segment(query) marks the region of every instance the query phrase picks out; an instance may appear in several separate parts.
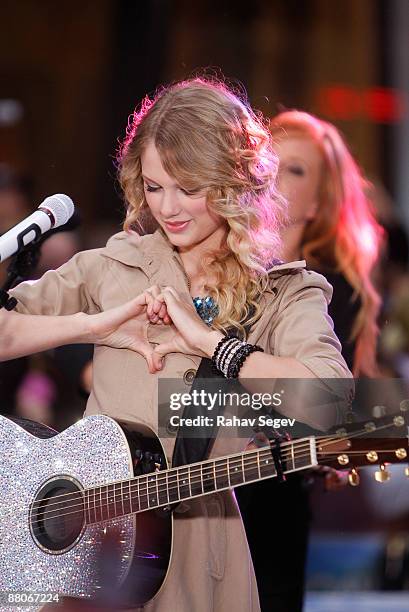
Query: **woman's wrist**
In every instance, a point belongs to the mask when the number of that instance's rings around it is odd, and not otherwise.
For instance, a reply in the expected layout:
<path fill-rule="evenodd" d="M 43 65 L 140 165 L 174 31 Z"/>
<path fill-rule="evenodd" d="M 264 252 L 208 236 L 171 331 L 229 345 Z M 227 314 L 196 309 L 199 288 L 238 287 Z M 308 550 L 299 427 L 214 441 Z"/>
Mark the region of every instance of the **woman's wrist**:
<path fill-rule="evenodd" d="M 72 321 L 73 329 L 73 335 L 75 335 L 75 340 L 74 338 L 73 343 L 81 343 L 98 344 L 98 339 L 94 329 L 93 322 L 93 315 L 89 315 L 85 313 L 81 312 L 75 314 L 70 317 Z"/>
<path fill-rule="evenodd" d="M 0 361 L 18 358 L 31 353 L 45 351 L 58 346 L 77 343 L 92 343 L 89 322 L 90 317 L 83 313 L 61 316 L 20 314 L 13 311 L 0 316 L 0 328 L 3 333 L 0 354 Z"/>
<path fill-rule="evenodd" d="M 234 335 L 228 334 L 222 338 L 216 346 L 211 359 L 215 374 L 224 376 L 226 378 L 231 379 L 238 378 L 240 370 L 250 354 L 254 352 L 264 352 L 263 348 L 257 345 L 253 345 L 241 340 Z"/>
<path fill-rule="evenodd" d="M 225 335 L 221 332 L 217 330 L 210 330 L 204 337 L 199 348 L 202 353 L 204 353 L 205 357 L 210 358 L 213 356 L 216 347 L 220 341 Z"/>

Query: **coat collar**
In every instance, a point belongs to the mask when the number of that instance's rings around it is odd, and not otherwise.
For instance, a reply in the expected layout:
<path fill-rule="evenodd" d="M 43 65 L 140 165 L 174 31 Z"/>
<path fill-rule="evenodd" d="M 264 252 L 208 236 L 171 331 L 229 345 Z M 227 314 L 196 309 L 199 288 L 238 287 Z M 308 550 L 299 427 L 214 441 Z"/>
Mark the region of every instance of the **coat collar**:
<path fill-rule="evenodd" d="M 277 273 L 286 272 L 292 270 L 306 269 L 306 260 L 297 260 L 289 262 L 282 262 L 276 263 L 267 270 L 269 274 L 273 273 Z"/>
<path fill-rule="evenodd" d="M 159 271 L 164 261 L 169 261 L 172 257 L 183 267 L 182 261 L 178 252 L 174 249 L 160 229 L 157 229 L 154 233 L 141 236 L 134 232 L 129 232 L 122 231 L 112 236 L 108 241 L 106 246 L 102 251 L 102 255 L 109 258 L 120 262 L 128 266 L 140 268 L 150 277 Z M 305 260 L 286 262 L 275 260 L 268 270 L 269 274 L 274 277 L 274 276 L 305 268 L 306 264 Z"/>

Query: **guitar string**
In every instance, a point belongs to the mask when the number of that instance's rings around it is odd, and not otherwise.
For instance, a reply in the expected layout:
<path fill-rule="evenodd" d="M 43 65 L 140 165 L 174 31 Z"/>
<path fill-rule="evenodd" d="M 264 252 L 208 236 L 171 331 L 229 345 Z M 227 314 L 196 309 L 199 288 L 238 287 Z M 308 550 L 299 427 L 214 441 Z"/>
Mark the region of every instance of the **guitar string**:
<path fill-rule="evenodd" d="M 61 494 L 52 498 L 44 498 L 32 504 L 31 507 L 35 509 L 37 503 L 39 506 L 49 499 L 54 499 L 53 503 L 48 506 L 60 504 L 59 498 L 72 496 L 77 498 L 79 494 L 81 494 L 104 487 L 112 487 L 115 485 L 122 485 L 125 483 L 129 488 L 129 482 L 135 481 L 134 486 L 137 486 L 137 479 L 147 478 L 149 474 L 154 475 L 156 474 L 161 475 L 165 478 L 167 473 L 174 473 L 175 475 L 182 470 L 190 470 L 190 474 L 195 470 L 198 472 L 202 470 L 201 466 L 208 467 L 213 471 L 215 462 L 225 461 L 230 458 L 228 456 L 217 458 L 203 464 L 193 464 L 165 470 L 164 473 L 158 472 L 153 472 L 129 479 L 113 482 L 106 485 L 100 485 L 78 491 Z M 294 450 L 299 451 L 310 447 L 310 439 L 304 438 L 298 441 L 286 441 L 281 443 L 281 447 L 282 451 L 289 447 L 290 447 L 287 457 L 292 457 Z M 314 437 L 315 441 L 320 441 L 320 446 L 333 444 L 345 441 L 352 437 L 356 437 L 369 432 L 366 430 L 359 430 L 346 438 L 325 436 L 318 436 Z M 234 455 L 229 459 L 234 459 L 241 463 L 242 461 L 241 456 L 245 458 L 260 451 L 267 451 L 271 454 L 272 444 L 270 446 L 247 450 L 239 456 Z M 391 427 L 392 423 L 378 427 L 378 430 Z M 317 451 L 321 452 L 318 448 L 318 444 L 316 444 Z M 297 454 L 297 458 L 302 457 Z M 283 458 L 285 454 L 282 452 Z"/>
<path fill-rule="evenodd" d="M 271 452 L 273 449 L 273 445 L 269 446 L 246 450 L 239 457 L 235 454 L 230 457 L 228 456 L 215 458 L 214 460 L 205 460 L 204 464 L 185 464 L 185 466 L 172 467 L 164 471 L 166 473 L 174 473 L 175 475 L 182 470 L 196 470 L 199 472 L 201 469 L 201 465 L 206 468 L 210 466 L 213 471 L 213 463 L 216 462 L 231 460 L 233 459 L 241 462 L 241 456 L 243 455 L 244 459 L 260 451 L 268 451 L 271 457 Z M 60 501 L 55 501 L 63 497 L 78 496 L 78 493 L 82 493 L 103 487 L 110 486 L 127 484 L 135 479 L 147 477 L 156 474 L 160 474 L 163 472 L 152 472 L 135 477 L 119 481 L 115 481 L 105 485 L 98 485 L 84 489 L 80 491 L 72 492 L 61 494 L 52 498 L 44 498 L 37 502 L 33 502 L 32 507 L 35 508 L 36 504 L 40 505 L 49 499 L 51 499 L 56 503 L 60 503 Z M 310 447 L 310 442 L 303 439 L 298 442 L 292 442 L 293 446 L 296 444 L 298 450 L 303 450 Z M 283 448 L 284 444 L 291 447 L 291 442 L 281 443 L 281 449 Z M 290 447 L 288 457 L 292 455 L 292 451 Z"/>
<path fill-rule="evenodd" d="M 164 474 L 158 473 L 152 472 L 154 473 L 144 475 L 138 478 L 146 479 L 143 484 L 144 490 L 141 495 L 148 498 L 152 493 L 155 497 L 156 501 L 156 505 L 160 504 L 159 499 L 159 485 L 165 484 L 166 479 L 166 486 L 161 489 L 160 493 L 171 490 L 180 490 L 180 483 L 179 481 L 175 487 L 171 486 L 169 489 L 168 483 L 168 479 L 167 475 L 170 472 L 165 472 Z M 123 490 L 117 497 L 116 493 L 116 489 L 113 493 L 107 495 L 107 490 L 103 494 L 102 490 L 101 490 L 99 495 L 100 499 L 97 501 L 101 501 L 101 495 L 104 494 L 106 497 L 105 503 L 107 507 L 109 503 L 113 504 L 123 503 Z M 259 453 L 259 457 L 251 464 L 251 463 L 245 467 L 252 467 L 252 465 L 258 465 L 262 452 L 264 457 L 266 454 L 269 458 L 271 454 L 271 448 L 261 449 L 247 451 L 248 455 Z M 69 506 L 63 509 L 81 508 L 85 513 L 87 510 L 85 507 L 85 499 L 83 499 L 82 492 L 71 493 L 77 497 L 81 497 L 80 503 L 73 506 Z M 71 512 L 63 514 L 58 514 L 59 510 L 55 509 L 56 510 L 48 510 L 42 513 L 42 521 L 46 514 L 51 514 L 57 511 L 57 516 L 62 517 L 70 514 L 74 514 L 77 512 Z M 191 484 L 183 484 L 181 485 L 190 488 L 191 493 L 191 485 L 196 484 L 201 481 L 203 482 L 202 478 L 202 474 L 197 473 L 193 476 L 199 476 L 200 480 L 195 482 L 190 478 Z M 218 466 L 224 469 L 220 470 L 219 468 L 219 478 L 220 476 L 220 472 L 224 470 L 225 475 L 230 476 L 230 462 L 226 470 L 224 466 Z M 330 440 L 326 445 L 327 446 L 334 443 L 338 443 L 343 440 L 338 437 Z M 303 457 L 308 457 L 309 453 L 303 455 L 299 453 L 295 453 L 295 458 L 299 459 Z M 132 492 L 135 493 L 135 484 L 137 489 L 139 489 L 139 496 L 141 496 L 140 488 L 139 488 L 138 483 L 134 483 Z M 234 463 L 242 463 L 241 455 L 240 458 L 234 457 Z M 210 464 L 207 464 L 203 467 L 209 467 L 214 474 L 214 465 L 213 468 Z M 227 488 L 238 486 L 244 482 L 233 485 L 229 484 Z M 351 454 L 360 454 L 362 451 L 356 451 L 352 452 L 347 450 Z M 182 469 L 186 469 L 188 473 L 190 467 L 186 466 L 186 468 L 182 466 Z M 149 477 L 153 477 L 152 485 L 149 481 Z M 339 454 L 343 451 L 334 452 L 334 456 Z M 361 435 L 361 432 L 356 432 L 354 436 Z M 132 498 L 131 486 L 128 487 Z M 149 510 L 149 501 L 148 506 L 142 510 Z M 186 479 L 192 475 L 187 473 L 186 476 Z M 287 456 L 292 458 L 293 453 L 291 453 Z M 304 443 L 304 446 L 309 446 L 309 443 Z M 94 494 L 94 506 L 96 498 L 95 493 Z M 347 439 L 353 437 L 353 435 L 349 435 Z M 381 428 L 389 427 L 391 425 L 387 425 Z M 202 473 L 201 467 L 197 469 Z M 103 487 L 111 486 L 113 485 L 103 485 Z M 118 497 L 122 502 L 117 502 Z M 94 507 L 94 513 L 98 510 Z M 110 520 L 110 516 L 109 518 L 100 520 Z M 220 458 L 213 461 L 220 461 Z M 111 497 L 111 501 L 109 501 L 108 497 Z M 90 508 L 88 506 L 88 512 L 90 512 Z M 100 509 L 101 515 L 102 517 L 102 509 Z M 175 475 L 177 479 L 177 474 L 175 471 Z M 217 488 L 213 491 L 217 492 Z M 129 484 L 133 481 L 129 481 L 128 480 Z M 166 505 L 167 501 L 163 503 Z M 364 432 L 368 433 L 365 429 Z M 287 443 L 287 447 L 290 443 Z M 234 465 L 233 461 L 232 463 L 233 467 Z M 88 497 L 88 503 L 90 500 Z M 180 500 L 174 500 L 175 502 Z M 112 518 L 118 518 L 117 516 Z M 377 452 L 382 452 L 381 450 Z M 56 503 L 61 503 L 60 501 Z M 139 511 L 141 511 L 139 507 Z M 35 521 L 38 523 L 39 521 Z M 203 486 L 202 489 L 203 492 Z M 140 502 L 139 505 L 140 508 Z"/>
<path fill-rule="evenodd" d="M 176 471 L 170 475 L 174 478 L 173 482 L 168 483 L 168 476 L 169 472 L 154 472 L 143 475 L 136 478 L 139 483 L 132 480 L 128 481 L 129 485 L 125 489 L 125 491 L 117 492 L 112 491 L 108 496 L 115 501 L 107 501 L 107 492 L 101 489 L 107 485 L 97 488 L 101 490 L 94 494 L 93 498 L 87 497 L 88 502 L 100 501 L 101 496 L 106 499 L 101 504 L 106 506 L 109 503 L 126 503 L 130 503 L 124 498 L 124 494 L 131 498 L 136 492 L 141 497 L 150 497 L 153 491 L 156 497 L 162 493 L 167 492 L 179 491 L 180 487 L 184 487 L 191 488 L 191 486 L 203 481 L 198 469 L 192 476 L 198 478 L 195 482 L 189 475 L 186 467 L 186 474 L 178 476 Z M 74 500 L 80 502 L 62 509 L 67 510 L 78 509 L 73 512 L 59 514 L 61 508 L 57 508 L 50 510 L 45 510 L 42 514 L 41 520 L 33 521 L 33 524 L 41 522 L 45 517 L 50 518 L 63 517 L 80 511 L 89 511 L 85 507 L 86 501 L 83 493 L 86 491 L 79 491 L 73 494 L 77 498 Z M 219 466 L 212 466 L 208 464 L 204 467 L 209 468 L 207 475 L 211 475 L 213 479 L 216 472 L 216 478 L 228 477 L 235 464 L 242 465 L 242 459 L 235 459 L 234 463 L 230 460 L 228 468 L 227 465 Z M 246 463 L 244 468 L 258 469 L 261 455 L 270 459 L 273 466 L 272 451 L 268 448 L 259 453 L 260 457 L 251 457 L 252 460 Z M 310 453 L 305 453 L 295 457 L 296 458 L 308 457 Z M 173 502 L 165 502 L 164 505 L 167 503 L 173 503 L 181 500 L 178 499 Z M 149 482 L 149 478 L 153 478 L 155 482 Z M 139 485 L 143 480 L 142 491 Z M 57 502 L 52 505 L 57 505 L 65 502 Z M 215 489 L 211 492 L 216 492 L 220 489 Z M 90 491 L 96 489 L 87 489 Z M 219 462 L 219 459 L 214 460 Z M 54 514 L 54 516 L 48 516 Z"/>
<path fill-rule="evenodd" d="M 133 494 L 139 487 L 139 483 L 142 483 L 142 479 L 144 482 L 143 486 L 145 492 L 141 493 L 145 496 L 148 495 L 149 487 L 157 487 L 161 484 L 166 480 L 166 485 L 163 490 L 167 490 L 167 485 L 168 479 L 167 475 L 171 472 L 166 470 L 163 474 L 155 472 L 137 477 L 134 482 L 131 490 L 131 485 L 132 481 L 127 480 L 122 482 L 128 482 L 128 491 Z M 81 491 L 73 492 L 65 495 L 71 495 L 75 496 L 77 502 L 79 496 L 81 499 L 81 503 L 73 506 L 69 506 L 65 509 L 70 509 L 73 507 L 79 507 L 83 508 L 85 500 L 83 497 L 83 492 L 88 491 L 94 490 L 94 503 L 95 505 L 96 495 L 95 490 L 100 489 L 99 493 L 100 501 L 102 494 L 102 487 L 112 486 L 112 482 L 110 485 L 103 485 L 99 487 L 88 489 Z M 262 452 L 266 455 L 270 456 L 271 451 L 270 447 L 261 449 L 251 450 L 243 454 L 248 456 L 255 455 L 255 460 L 254 464 L 258 464 L 260 457 L 258 459 L 256 454 Z M 218 458 L 203 466 L 209 468 L 213 473 L 215 470 L 214 462 L 220 461 L 224 461 L 228 458 Z M 186 477 L 191 476 L 193 471 L 190 467 L 190 474 L 188 474 L 189 470 L 189 465 L 185 466 L 181 466 L 180 468 L 175 468 L 174 474 L 177 480 L 177 469 L 182 470 L 186 470 Z M 336 438 L 331 438 L 326 444 L 326 446 L 342 441 L 345 441 L 338 437 Z M 226 470 L 224 465 L 222 466 L 217 466 L 219 475 L 223 470 L 226 474 L 230 474 L 229 473 L 230 464 Z M 305 438 L 298 443 L 298 447 L 309 447 L 310 445 L 309 441 L 305 442 Z M 363 432 L 368 433 L 366 430 L 356 432 L 344 439 L 346 440 L 349 438 L 358 436 L 362 434 Z M 193 468 L 197 471 L 193 475 L 201 478 L 201 475 L 199 475 L 199 471 L 202 472 L 201 466 Z M 299 459 L 303 457 L 309 456 L 309 452 L 305 455 L 300 455 L 300 453 L 295 453 L 295 458 Z M 235 462 L 242 463 L 241 454 L 240 457 L 233 456 Z M 150 476 L 154 478 L 155 484 L 150 484 L 148 480 Z M 379 427 L 378 430 L 390 427 L 389 424 L 382 427 Z M 61 504 L 61 502 L 54 502 L 48 506 Z M 43 514 L 51 513 L 55 510 L 47 510 Z M 180 482 L 178 482 L 176 487 L 172 487 L 177 490 L 180 486 Z M 122 492 L 117 496 L 122 499 Z M 292 457 L 292 452 L 286 456 L 288 457 Z M 158 482 L 156 482 L 156 475 L 162 478 L 158 478 Z M 291 445 L 291 442 L 287 442 L 286 445 L 287 446 Z M 43 501 L 38 502 L 38 504 L 44 503 L 44 499 Z M 338 451 L 334 454 L 338 454 L 342 451 Z M 233 461 L 230 465 L 234 465 Z M 251 463 L 248 467 L 252 467 Z M 114 492 L 114 500 L 115 496 L 116 492 Z M 55 498 L 47 498 L 50 499 L 57 499 Z M 59 512 L 60 509 L 55 509 Z M 106 490 L 104 494 L 106 497 Z M 115 500 L 114 503 L 118 503 Z M 190 486 L 188 485 L 182 485 L 185 486 Z M 321 445 L 323 444 L 321 441 Z"/>
<path fill-rule="evenodd" d="M 158 497 L 155 492 L 155 505 L 141 508 L 139 503 L 139 508 L 135 509 L 129 504 L 130 511 L 117 516 L 109 517 L 104 517 L 103 514 L 102 507 L 88 510 L 84 508 L 84 504 L 80 504 L 81 512 L 85 515 L 92 510 L 95 516 L 95 520 L 90 523 L 86 523 L 86 526 L 89 526 L 115 520 L 128 515 L 136 514 L 170 504 L 179 503 L 179 501 L 183 501 L 183 498 L 164 502 L 160 502 Z M 226 485 L 219 489 L 203 492 L 203 490 L 197 495 L 190 495 L 189 497 L 200 497 L 204 495 L 236 487 L 241 486 L 262 480 L 266 480 L 277 477 L 277 473 L 267 475 L 255 481 L 247 481 Z M 56 515 L 59 517 L 77 514 L 80 511 L 66 513 L 62 515 Z M 366 451 L 354 451 L 354 455 L 365 454 Z M 41 533 L 41 529 L 37 530 L 33 529 L 33 534 L 37 535 Z M 338 451 L 329 457 L 335 457 L 339 454 Z M 101 518 L 97 519 L 97 512 L 101 513 Z M 39 520 L 32 524 L 35 524 L 40 522 Z M 114 502 L 115 504 L 120 502 Z"/>
<path fill-rule="evenodd" d="M 134 492 L 138 489 L 138 485 L 150 477 L 157 475 L 161 477 L 160 481 L 168 480 L 168 474 L 178 480 L 178 474 L 182 478 L 182 470 L 189 471 L 191 475 L 198 476 L 202 470 L 201 465 L 193 464 L 186 464 L 188 465 L 168 469 L 161 472 L 152 472 L 129 479 L 114 482 L 107 485 L 98 485 L 98 486 L 58 495 L 52 498 L 44 498 L 30 505 L 30 509 L 35 509 L 49 499 L 54 501 L 47 506 L 48 509 L 52 505 L 56 506 L 64 502 L 70 500 L 65 499 L 60 502 L 61 498 L 67 498 L 71 497 L 77 501 L 80 496 L 82 501 L 80 505 L 82 508 L 84 499 L 86 493 L 93 491 L 95 500 L 96 491 L 108 486 L 121 485 L 123 491 L 124 482 L 128 490 Z M 219 457 L 205 463 L 203 467 L 218 475 L 225 470 L 225 465 L 216 466 L 216 463 L 222 462 L 225 464 L 229 457 Z M 250 457 L 255 458 L 254 464 L 258 464 L 257 455 L 262 452 L 271 457 L 271 446 L 270 446 L 257 449 L 251 449 L 243 453 L 243 461 Z M 233 458 L 237 463 L 242 463 L 241 454 L 238 459 L 236 454 L 230 460 L 231 466 Z M 305 443 L 303 438 L 302 443 L 297 446 L 305 448 L 310 446 L 309 442 Z M 287 457 L 293 456 L 291 450 Z M 78 507 L 78 504 L 66 508 Z M 43 515 L 54 510 L 47 510 Z M 25 513 L 25 510 L 21 510 L 20 513 Z M 290 444 L 286 442 L 286 447 Z"/>
<path fill-rule="evenodd" d="M 134 482 L 138 479 L 142 479 L 157 475 L 163 476 L 162 480 L 166 479 L 166 474 L 174 475 L 181 474 L 182 469 L 189 473 L 189 476 L 200 476 L 202 469 L 209 468 L 213 473 L 214 469 L 214 463 L 229 461 L 229 467 L 234 465 L 233 461 L 238 464 L 250 457 L 257 459 L 257 452 L 266 451 L 270 457 L 274 447 L 272 446 L 261 447 L 256 449 L 250 449 L 241 454 L 228 457 L 221 457 L 207 461 L 203 464 L 189 464 L 175 468 L 171 468 L 162 472 L 152 472 L 121 481 L 117 481 L 104 485 L 100 485 L 79 491 L 66 493 L 50 498 L 45 498 L 33 503 L 31 507 L 35 509 L 49 499 L 53 499 L 53 504 L 48 504 L 48 508 L 52 505 L 56 505 L 60 503 L 60 498 L 71 496 L 76 497 L 80 494 L 105 487 L 113 487 L 117 485 L 123 486 L 124 482 L 129 488 L 129 482 Z M 294 453 L 295 458 L 300 458 L 299 451 L 303 451 L 310 447 L 310 440 L 302 439 L 298 443 L 290 442 L 282 443 L 281 448 L 285 445 L 290 447 L 288 454 L 281 452 L 283 458 L 292 458 Z M 339 442 L 340 438 L 332 439 L 327 444 L 335 442 Z M 216 470 L 224 469 L 224 465 L 219 465 Z M 321 440 L 320 444 L 324 444 Z"/>

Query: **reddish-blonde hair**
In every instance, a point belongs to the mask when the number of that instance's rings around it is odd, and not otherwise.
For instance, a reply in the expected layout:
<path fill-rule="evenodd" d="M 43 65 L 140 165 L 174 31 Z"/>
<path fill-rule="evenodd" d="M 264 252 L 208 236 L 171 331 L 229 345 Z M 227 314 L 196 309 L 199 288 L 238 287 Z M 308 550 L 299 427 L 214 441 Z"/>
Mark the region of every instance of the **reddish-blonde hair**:
<path fill-rule="evenodd" d="M 302 255 L 312 267 L 325 270 L 325 268 L 342 273 L 354 289 L 354 299 L 360 298 L 362 304 L 352 327 L 350 339 L 356 341 L 353 368 L 354 376 L 362 375 L 375 376 L 378 372 L 376 361 L 376 343 L 379 331 L 377 321 L 381 301 L 371 279 L 373 268 L 378 259 L 383 236 L 383 230 L 376 220 L 370 203 L 366 195 L 368 185 L 340 133 L 333 125 L 307 113 L 293 110 L 283 112 L 272 119 L 270 126 L 274 141 L 279 142 L 294 133 L 313 140 L 321 151 L 323 163 L 319 191 L 319 202 L 316 215 L 305 227 L 301 242 Z"/>

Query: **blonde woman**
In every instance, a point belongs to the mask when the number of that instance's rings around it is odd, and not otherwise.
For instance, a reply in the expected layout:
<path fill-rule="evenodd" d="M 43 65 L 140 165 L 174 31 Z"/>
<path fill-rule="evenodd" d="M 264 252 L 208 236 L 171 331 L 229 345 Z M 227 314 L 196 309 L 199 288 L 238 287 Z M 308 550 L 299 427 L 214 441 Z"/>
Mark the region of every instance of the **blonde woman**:
<path fill-rule="evenodd" d="M 271 263 L 279 251 L 279 222 L 283 215 L 283 201 L 276 188 L 278 163 L 267 127 L 246 103 L 220 82 L 199 77 L 161 89 L 153 99 L 146 98 L 131 120 L 119 157 L 119 179 L 128 205 L 124 231 L 112 237 L 105 248 L 80 253 L 57 271 L 48 272 L 37 283 L 20 285 L 13 293 L 19 301 L 18 312 L 54 316 L 83 312 L 90 314 L 116 307 L 145 293 L 145 323 L 138 314 L 138 326 L 131 321 L 123 327 L 123 350 L 116 334 L 112 349 L 110 336 L 95 348 L 92 390 L 85 414 L 107 413 L 115 418 L 146 423 L 156 430 L 158 421 L 157 387 L 160 377 L 189 380 L 203 359 L 212 359 L 221 376 L 242 379 L 293 377 L 300 378 L 351 377 L 340 353 L 340 345 L 326 316 L 331 289 L 322 276 L 305 271 L 300 263 L 274 267 Z M 243 525 L 232 494 L 228 493 L 195 498 L 175 513 L 175 533 L 172 564 L 163 589 L 143 610 L 151 612 L 224 612 L 229 609 L 239 612 L 259 611 L 259 600 Z M 139 220 L 148 214 L 155 219 L 159 228 L 151 235 L 139 236 L 136 232 Z M 244 323 L 250 330 L 243 342 L 225 336 L 226 330 L 234 330 L 243 339 Z M 174 440 L 163 439 L 167 454 L 171 460 Z M 144 346 L 129 346 L 129 337 L 133 332 Z M 231 360 L 219 360 L 221 343 Z"/>

